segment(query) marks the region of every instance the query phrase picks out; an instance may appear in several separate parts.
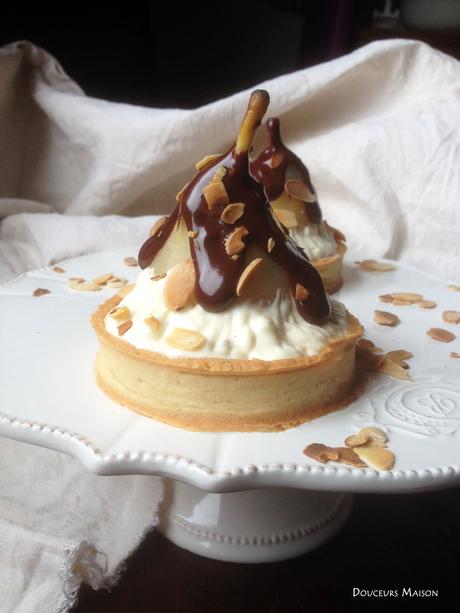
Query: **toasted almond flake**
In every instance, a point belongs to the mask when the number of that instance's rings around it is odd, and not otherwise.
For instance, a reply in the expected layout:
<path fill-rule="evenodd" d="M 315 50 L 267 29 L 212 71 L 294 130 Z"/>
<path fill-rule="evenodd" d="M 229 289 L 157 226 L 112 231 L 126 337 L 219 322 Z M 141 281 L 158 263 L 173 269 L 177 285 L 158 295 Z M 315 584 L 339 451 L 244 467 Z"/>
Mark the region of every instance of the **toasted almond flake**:
<path fill-rule="evenodd" d="M 267 249 L 268 253 L 271 253 L 275 245 L 276 244 L 274 239 L 271 236 L 268 240 L 267 245 Z"/>
<path fill-rule="evenodd" d="M 370 260 L 357 261 L 354 263 L 358 264 L 360 269 L 365 271 L 374 272 L 387 272 L 395 270 L 396 266 L 392 264 L 384 262 L 379 262 L 375 260 L 369 259 Z"/>
<path fill-rule="evenodd" d="M 113 277 L 107 281 L 107 287 L 112 288 L 120 288 L 124 286 L 127 282 L 126 279 L 117 277 Z"/>
<path fill-rule="evenodd" d="M 221 154 L 211 154 L 205 156 L 195 164 L 196 170 L 199 171 L 206 166 L 210 164 L 217 159 L 223 155 Z"/>
<path fill-rule="evenodd" d="M 198 235 L 198 231 L 188 231 L 188 237 L 192 239 L 195 239 Z"/>
<path fill-rule="evenodd" d="M 279 167 L 283 161 L 284 157 L 284 152 L 280 151 L 276 151 L 278 152 L 275 152 L 270 161 L 270 168 L 275 169 Z"/>
<path fill-rule="evenodd" d="M 456 338 L 455 334 L 447 330 L 440 328 L 431 328 L 427 331 L 427 335 L 435 340 L 446 343 L 450 342 Z"/>
<path fill-rule="evenodd" d="M 123 261 L 126 266 L 133 267 L 138 266 L 138 261 L 135 257 L 129 256 L 127 257 L 125 257 Z"/>
<path fill-rule="evenodd" d="M 376 369 L 376 371 L 389 376 L 400 379 L 405 380 L 411 380 L 411 379 L 406 369 L 405 369 L 396 361 L 385 358 L 383 358 L 381 363 Z"/>
<path fill-rule="evenodd" d="M 304 181 L 300 180 L 286 180 L 284 187 L 285 191 L 292 197 L 300 200 L 307 203 L 313 203 L 317 202 L 317 198 L 315 194 L 311 191 L 309 187 Z"/>
<path fill-rule="evenodd" d="M 158 337 L 160 330 L 161 326 L 161 322 L 155 317 L 153 315 L 146 318 L 143 320 L 155 337 Z"/>
<path fill-rule="evenodd" d="M 92 279 L 92 283 L 103 286 L 106 285 L 109 280 L 113 278 L 113 274 L 111 273 L 108 273 L 101 275 Z"/>
<path fill-rule="evenodd" d="M 454 324 L 459 324 L 460 322 L 460 312 L 453 310 L 446 310 L 448 311 L 443 311 L 442 315 L 442 319 L 447 323 Z"/>
<path fill-rule="evenodd" d="M 119 296 L 123 298 L 126 296 L 134 289 L 135 285 L 133 284 L 127 284 L 119 289 L 118 294 Z"/>
<path fill-rule="evenodd" d="M 226 173 L 226 168 L 222 166 L 220 166 L 216 171 L 211 180 L 211 183 L 216 183 L 222 181 L 222 180 Z"/>
<path fill-rule="evenodd" d="M 124 306 L 120 306 L 122 307 L 115 307 L 109 311 L 109 315 L 114 319 L 117 320 L 130 319 L 131 317 L 131 313 L 128 307 Z"/>
<path fill-rule="evenodd" d="M 155 222 L 151 228 L 149 233 L 150 237 L 155 236 L 157 235 L 166 222 L 168 218 L 167 216 L 162 216 L 164 217 L 161 217 L 157 220 Z"/>
<path fill-rule="evenodd" d="M 454 359 L 460 358 L 460 354 L 456 352 L 451 352 L 450 355 L 451 358 L 456 358 Z"/>
<path fill-rule="evenodd" d="M 65 273 L 66 271 L 62 268 L 58 266 L 55 266 L 51 269 L 55 272 L 58 273 Z"/>
<path fill-rule="evenodd" d="M 81 283 L 85 281 L 84 278 L 80 277 L 70 277 L 68 280 L 68 284 L 73 283 Z"/>
<path fill-rule="evenodd" d="M 235 254 L 229 257 L 234 261 L 237 261 L 235 260 L 239 259 L 240 256 L 237 254 Z"/>
<path fill-rule="evenodd" d="M 195 270 L 192 260 L 190 258 L 178 263 L 168 274 L 163 289 L 163 299 L 168 309 L 175 311 L 183 308 L 190 303 L 194 295 L 195 281 Z"/>
<path fill-rule="evenodd" d="M 324 224 L 329 231 L 333 236 L 337 243 L 338 242 L 346 242 L 346 237 L 341 231 L 336 228 L 332 226 L 325 220 L 324 219 Z"/>
<path fill-rule="evenodd" d="M 245 244 L 242 239 L 250 233 L 245 226 L 238 226 L 226 237 L 225 242 L 225 248 L 227 255 L 232 256 L 241 253 L 245 247 Z"/>
<path fill-rule="evenodd" d="M 292 211 L 285 209 L 276 209 L 274 212 L 278 220 L 285 228 L 290 229 L 294 228 L 298 226 L 296 215 Z"/>
<path fill-rule="evenodd" d="M 408 292 L 394 292 L 390 294 L 393 298 L 393 304 L 395 300 L 400 301 L 404 303 L 414 304 L 417 303 L 424 298 L 422 295 L 418 293 Z"/>
<path fill-rule="evenodd" d="M 449 284 L 447 288 L 449 291 L 458 292 L 460 291 L 460 285 L 453 284 Z"/>
<path fill-rule="evenodd" d="M 385 294 L 379 296 L 379 300 L 384 303 L 391 303 L 393 302 L 393 298 L 391 294 Z"/>
<path fill-rule="evenodd" d="M 308 289 L 307 289 L 303 286 L 297 282 L 295 290 L 295 299 L 302 302 L 307 301 L 310 297 L 310 293 Z"/>
<path fill-rule="evenodd" d="M 101 290 L 101 286 L 95 283 L 91 282 L 70 282 L 69 284 L 69 288 L 73 290 L 87 292 L 95 291 L 99 291 Z"/>
<path fill-rule="evenodd" d="M 151 279 L 149 280 L 156 281 L 160 280 L 166 276 L 166 273 L 164 272 L 157 274 L 149 278 Z"/>
<path fill-rule="evenodd" d="M 395 299 L 393 299 L 393 305 L 396 306 L 408 306 L 414 304 L 414 302 L 409 300 Z"/>
<path fill-rule="evenodd" d="M 357 433 L 346 438 L 344 442 L 346 446 L 352 448 L 366 444 L 369 440 L 370 439 L 369 435 L 364 434 L 360 432 Z"/>
<path fill-rule="evenodd" d="M 211 210 L 218 206 L 226 206 L 229 202 L 229 197 L 223 182 L 219 182 L 209 183 L 203 190 L 203 194 L 209 209 Z"/>
<path fill-rule="evenodd" d="M 436 307 L 437 305 L 437 303 L 435 301 L 431 300 L 427 300 L 423 299 L 416 303 L 417 307 L 424 309 L 431 309 Z"/>
<path fill-rule="evenodd" d="M 129 320 L 125 322 L 124 322 L 117 327 L 118 332 L 119 336 L 123 336 L 132 326 L 133 321 Z"/>
<path fill-rule="evenodd" d="M 395 326 L 400 323 L 399 317 L 391 313 L 384 311 L 378 310 L 374 310 L 374 320 L 377 324 L 381 325 L 390 326 Z"/>
<path fill-rule="evenodd" d="M 187 188 L 190 184 L 190 181 L 186 183 L 182 188 L 176 195 L 176 202 L 179 202 L 183 194 Z"/>
<path fill-rule="evenodd" d="M 376 427 L 372 426 L 370 427 L 362 428 L 358 433 L 368 437 L 373 446 L 383 446 L 387 443 L 388 439 L 387 435 L 384 431 Z"/>
<path fill-rule="evenodd" d="M 358 343 L 359 347 L 369 349 L 375 352 L 377 351 L 381 351 L 381 349 L 376 347 L 374 343 L 370 339 L 362 338 L 361 338 Z"/>
<path fill-rule="evenodd" d="M 360 458 L 355 450 L 347 447 L 338 447 L 339 457 L 339 461 L 345 464 L 350 465 L 356 467 L 363 468 L 367 466 L 365 462 Z M 354 449 L 359 449 L 358 447 Z"/>
<path fill-rule="evenodd" d="M 394 454 L 389 450 L 383 447 L 369 445 L 371 446 L 364 446 L 356 448 L 355 451 L 361 460 L 367 463 L 371 467 L 377 470 L 389 470 L 394 467 L 395 459 Z"/>
<path fill-rule="evenodd" d="M 241 218 L 245 211 L 245 207 L 244 203 L 239 202 L 233 203 L 227 205 L 223 211 L 221 215 L 221 220 L 225 223 L 229 224 L 233 224 L 240 218 Z"/>
<path fill-rule="evenodd" d="M 239 279 L 237 284 L 236 291 L 237 296 L 240 296 L 246 287 L 249 280 L 255 273 L 262 263 L 264 258 L 256 258 L 250 262 L 243 271 Z"/>
<path fill-rule="evenodd" d="M 39 297 L 48 294 L 52 293 L 51 292 L 50 290 L 43 288 L 38 288 L 34 290 L 32 294 L 33 297 Z"/>
<path fill-rule="evenodd" d="M 383 361 L 383 357 L 379 355 L 372 350 L 367 348 L 358 346 L 356 351 L 356 355 L 357 365 L 360 370 L 373 371 L 377 369 L 381 365 Z"/>
<path fill-rule="evenodd" d="M 330 447 L 320 443 L 312 443 L 307 446 L 303 451 L 304 455 L 322 463 L 325 463 L 331 460 L 336 462 L 339 458 L 339 453 L 336 448 Z"/>
<path fill-rule="evenodd" d="M 386 353 L 385 353 L 384 357 L 388 359 L 391 359 L 397 361 L 405 360 L 409 359 L 413 357 L 413 353 L 410 352 L 402 349 L 398 349 L 400 350 L 393 350 Z"/>
<path fill-rule="evenodd" d="M 204 336 L 199 332 L 181 328 L 175 328 L 165 340 L 171 346 L 177 349 L 188 351 L 194 351 L 200 349 L 205 344 L 206 340 Z"/>

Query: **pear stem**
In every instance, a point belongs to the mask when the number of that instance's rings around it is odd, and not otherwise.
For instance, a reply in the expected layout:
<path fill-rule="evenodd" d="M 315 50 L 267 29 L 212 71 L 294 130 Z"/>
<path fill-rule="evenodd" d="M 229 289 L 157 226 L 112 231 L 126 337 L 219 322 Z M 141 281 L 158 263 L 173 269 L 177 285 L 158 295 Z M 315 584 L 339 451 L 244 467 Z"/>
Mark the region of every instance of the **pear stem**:
<path fill-rule="evenodd" d="M 255 90 L 251 95 L 248 104 L 247 110 L 241 125 L 236 142 L 236 152 L 241 153 L 248 152 L 252 144 L 255 134 L 256 129 L 260 124 L 269 104 L 270 100 L 268 92 L 264 90 Z"/>

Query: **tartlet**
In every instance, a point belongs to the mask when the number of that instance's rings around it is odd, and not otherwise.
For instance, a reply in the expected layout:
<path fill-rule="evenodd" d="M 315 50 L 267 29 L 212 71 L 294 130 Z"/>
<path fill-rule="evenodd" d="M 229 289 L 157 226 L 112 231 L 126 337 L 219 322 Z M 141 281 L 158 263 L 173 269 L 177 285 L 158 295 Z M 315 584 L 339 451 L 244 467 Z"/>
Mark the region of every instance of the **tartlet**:
<path fill-rule="evenodd" d="M 254 178 L 261 183 L 278 219 L 287 229 L 294 240 L 303 248 L 315 267 L 320 273 L 328 293 L 335 293 L 343 284 L 342 270 L 343 258 L 346 251 L 345 236 L 338 230 L 327 223 L 323 218 L 317 194 L 310 177 L 308 170 L 300 158 L 284 145 L 280 132 L 280 122 L 278 118 L 270 118 L 265 125 L 269 138 L 269 144 L 249 166 Z"/>
<path fill-rule="evenodd" d="M 209 156 L 198 164 L 199 173 L 178 195 L 174 211 L 155 225 L 137 257 L 142 270 L 132 291 L 113 297 L 101 305 L 91 319 L 101 345 L 95 364 L 96 382 L 104 392 L 116 401 L 138 412 L 174 426 L 201 431 L 275 431 L 291 427 L 342 407 L 356 394 L 355 348 L 362 331 L 360 323 L 339 302 L 329 300 L 319 273 L 275 217 L 261 185 L 250 176 L 248 154 L 257 128 L 268 104 L 268 93 L 258 90 L 252 94 L 236 143 L 226 154 Z"/>

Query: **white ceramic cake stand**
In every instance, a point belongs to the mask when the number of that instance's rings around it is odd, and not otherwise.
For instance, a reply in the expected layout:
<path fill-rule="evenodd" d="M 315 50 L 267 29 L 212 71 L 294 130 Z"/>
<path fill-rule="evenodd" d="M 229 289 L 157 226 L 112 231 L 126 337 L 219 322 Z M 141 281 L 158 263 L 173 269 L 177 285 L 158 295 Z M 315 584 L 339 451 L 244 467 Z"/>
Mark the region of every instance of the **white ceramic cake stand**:
<path fill-rule="evenodd" d="M 401 348 L 414 352 L 410 371 L 414 381 L 404 381 L 373 373 L 364 393 L 348 408 L 281 433 L 196 433 L 171 427 L 139 415 L 111 401 L 95 385 L 91 368 L 99 345 L 89 323 L 89 315 L 113 290 L 78 294 L 67 289 L 67 277 L 80 276 L 88 279 L 109 272 L 135 280 L 138 270 L 124 265 L 123 257 L 137 253 L 132 249 L 90 255 L 61 263 L 66 273 L 55 272 L 50 268 L 28 273 L 0 288 L 2 318 L 0 379 L 1 399 L 0 434 L 67 453 L 79 459 L 87 469 L 102 475 L 135 474 L 159 475 L 168 478 L 161 530 L 170 540 L 187 549 L 211 558 L 242 562 L 265 562 L 288 558 L 310 550 L 331 537 L 346 522 L 353 492 L 415 492 L 456 485 L 460 482 L 460 360 L 449 357 L 452 351 L 460 353 L 459 339 L 445 345 L 425 335 L 430 327 L 457 328 L 441 321 L 442 310 L 460 310 L 460 293 L 449 291 L 447 283 L 400 264 L 394 272 L 372 273 L 356 270 L 351 263 L 345 270 L 345 286 L 337 296 L 366 326 L 366 335 L 386 351 Z M 317 442 L 341 446 L 345 437 L 366 425 L 377 425 L 386 430 L 397 462 L 391 471 L 381 472 L 330 463 L 322 466 L 301 453 L 308 443 Z M 423 310 L 414 305 L 396 307 L 378 302 L 378 294 L 413 290 L 438 303 L 435 309 Z M 372 316 L 376 307 L 399 314 L 401 324 L 391 329 L 373 323 Z M 50 294 L 36 298 L 31 294 L 39 287 L 51 290 Z"/>

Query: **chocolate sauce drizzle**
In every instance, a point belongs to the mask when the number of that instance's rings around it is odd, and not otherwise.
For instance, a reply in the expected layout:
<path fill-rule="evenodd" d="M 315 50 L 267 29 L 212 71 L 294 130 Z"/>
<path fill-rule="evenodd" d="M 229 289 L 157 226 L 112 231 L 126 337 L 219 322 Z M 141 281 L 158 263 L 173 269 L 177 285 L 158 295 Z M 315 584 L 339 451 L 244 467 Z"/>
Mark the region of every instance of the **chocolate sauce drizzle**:
<path fill-rule="evenodd" d="M 263 185 L 267 198 L 271 201 L 276 200 L 283 192 L 286 179 L 291 177 L 285 175 L 289 169 L 294 174 L 293 178 L 304 181 L 312 193 L 317 195 L 313 186 L 307 169 L 299 157 L 286 147 L 282 141 L 280 133 L 280 122 L 278 118 L 269 118 L 265 126 L 269 135 L 270 142 L 268 147 L 250 164 L 250 172 L 257 181 Z M 323 217 L 318 202 L 305 204 L 305 212 L 311 223 L 319 223 Z"/>
<path fill-rule="evenodd" d="M 285 272 L 289 279 L 291 290 L 295 299 L 296 285 L 300 284 L 309 291 L 309 299 L 302 301 L 296 299 L 297 310 L 305 320 L 318 324 L 328 317 L 331 311 L 330 303 L 320 276 L 304 252 L 284 231 L 274 216 L 261 185 L 250 176 L 248 152 L 237 152 L 235 145 L 226 153 L 214 160 L 200 171 L 181 194 L 177 206 L 157 234 L 149 238 L 140 249 L 138 258 L 141 269 L 150 265 L 155 256 L 169 238 L 176 224 L 183 218 L 188 231 L 197 232 L 196 238 L 190 238 L 190 248 L 196 274 L 195 298 L 202 308 L 208 311 L 222 311 L 236 299 L 236 285 L 247 263 L 244 253 L 235 261 L 225 251 L 225 239 L 237 226 L 243 226 L 250 232 L 244 239 L 245 245 L 256 244 L 266 257 L 271 257 Z M 230 202 L 240 202 L 245 204 L 244 215 L 234 224 L 225 223 L 220 219 L 224 205 L 210 209 L 203 195 L 203 189 L 209 184 L 220 165 L 227 169 L 223 180 Z M 271 252 L 267 253 L 267 244 L 270 237 L 274 238 L 275 244 Z"/>

